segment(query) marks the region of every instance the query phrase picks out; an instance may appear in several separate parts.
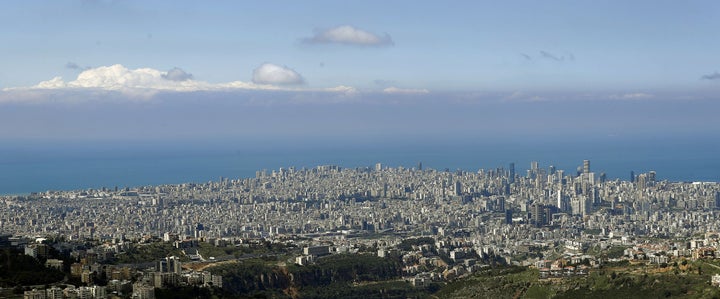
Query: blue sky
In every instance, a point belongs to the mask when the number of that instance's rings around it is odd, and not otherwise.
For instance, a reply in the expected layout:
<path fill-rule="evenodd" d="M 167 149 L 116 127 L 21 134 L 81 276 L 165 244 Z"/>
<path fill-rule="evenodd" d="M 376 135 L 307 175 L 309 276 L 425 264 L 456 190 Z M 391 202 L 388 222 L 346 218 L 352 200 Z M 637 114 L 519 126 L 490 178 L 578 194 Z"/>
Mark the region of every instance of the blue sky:
<path fill-rule="evenodd" d="M 421 131 L 438 138 L 448 136 L 597 134 L 605 136 L 628 134 L 685 134 L 692 132 L 717 136 L 720 123 L 711 112 L 719 109 L 720 73 L 720 3 L 716 1 L 353 1 L 86 1 L 18 1 L 3 3 L 0 9 L 0 114 L 0 137 L 20 139 L 74 138 L 79 139 L 122 138 L 131 139 L 265 136 L 269 137 L 414 136 Z M 322 118 L 335 122 L 330 127 Z"/>

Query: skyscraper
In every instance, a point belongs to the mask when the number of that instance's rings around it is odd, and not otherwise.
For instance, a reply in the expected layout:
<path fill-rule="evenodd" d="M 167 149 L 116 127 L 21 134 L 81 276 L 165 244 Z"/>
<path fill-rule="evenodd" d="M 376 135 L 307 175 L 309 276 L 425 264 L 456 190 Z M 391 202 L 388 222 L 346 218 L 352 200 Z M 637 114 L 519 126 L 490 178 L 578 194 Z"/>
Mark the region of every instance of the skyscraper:
<path fill-rule="evenodd" d="M 558 184 L 557 197 L 557 201 L 556 206 L 559 211 L 563 212 L 566 210 L 567 206 L 564 200 L 562 193 L 562 184 Z"/>
<path fill-rule="evenodd" d="M 515 182 L 515 165 L 514 163 L 510 163 L 509 166 L 509 178 L 508 182 L 511 184 Z"/>
<path fill-rule="evenodd" d="M 544 205 L 536 203 L 534 203 L 531 207 L 531 217 L 533 224 L 537 226 L 538 227 L 542 226 L 547 223 L 546 222 L 544 210 Z"/>
<path fill-rule="evenodd" d="M 583 160 L 583 173 L 590 173 L 590 161 L 588 160 Z"/>

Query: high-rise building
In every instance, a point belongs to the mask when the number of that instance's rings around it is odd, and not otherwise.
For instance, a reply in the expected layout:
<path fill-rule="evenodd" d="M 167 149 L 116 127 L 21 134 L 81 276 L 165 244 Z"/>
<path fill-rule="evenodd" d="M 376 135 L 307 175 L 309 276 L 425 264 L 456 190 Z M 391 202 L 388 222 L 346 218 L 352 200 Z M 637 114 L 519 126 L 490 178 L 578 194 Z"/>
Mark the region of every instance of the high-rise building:
<path fill-rule="evenodd" d="M 562 184 L 559 184 L 559 187 L 557 193 L 557 199 L 556 206 L 559 211 L 563 212 L 567 210 L 567 203 L 565 198 L 562 193 Z"/>
<path fill-rule="evenodd" d="M 590 198 L 586 196 L 582 196 L 580 199 L 580 213 L 582 216 L 586 216 L 590 214 L 592 205 L 591 200 Z"/>
<path fill-rule="evenodd" d="M 515 182 L 515 165 L 514 163 L 510 163 L 509 166 L 509 178 L 508 182 L 511 184 Z"/>
<path fill-rule="evenodd" d="M 198 223 L 194 231 L 194 237 L 199 239 L 205 237 L 204 225 L 200 223 Z"/>
<path fill-rule="evenodd" d="M 656 172 L 654 171 L 649 171 L 647 177 L 648 182 L 650 185 L 654 185 L 656 181 Z"/>
<path fill-rule="evenodd" d="M 556 171 L 559 182 L 563 185 L 565 184 L 564 179 L 564 170 L 561 169 Z"/>
<path fill-rule="evenodd" d="M 181 263 L 179 257 L 172 256 L 168 258 L 167 257 L 168 263 L 168 268 L 169 272 L 172 272 L 177 274 L 181 274 L 182 270 Z"/>
<path fill-rule="evenodd" d="M 590 161 L 588 160 L 583 160 L 583 173 L 590 173 Z"/>
<path fill-rule="evenodd" d="M 641 189 L 647 187 L 647 174 L 643 173 L 638 175 L 637 175 L 636 179 L 637 185 L 637 187 Z"/>
<path fill-rule="evenodd" d="M 506 207 L 505 206 L 506 201 L 505 198 L 506 197 L 500 196 L 496 198 L 495 206 L 495 210 L 501 212 L 505 211 Z"/>
<path fill-rule="evenodd" d="M 462 193 L 462 185 L 460 181 L 455 181 L 454 185 L 454 189 L 455 195 L 461 195 Z"/>
<path fill-rule="evenodd" d="M 537 226 L 542 226 L 546 224 L 544 205 L 536 203 L 531 206 L 531 215 L 533 224 Z"/>
<path fill-rule="evenodd" d="M 181 274 L 182 270 L 181 263 L 179 258 L 174 256 L 170 256 L 160 260 L 156 262 L 156 271 L 163 273 L 172 273 Z"/>

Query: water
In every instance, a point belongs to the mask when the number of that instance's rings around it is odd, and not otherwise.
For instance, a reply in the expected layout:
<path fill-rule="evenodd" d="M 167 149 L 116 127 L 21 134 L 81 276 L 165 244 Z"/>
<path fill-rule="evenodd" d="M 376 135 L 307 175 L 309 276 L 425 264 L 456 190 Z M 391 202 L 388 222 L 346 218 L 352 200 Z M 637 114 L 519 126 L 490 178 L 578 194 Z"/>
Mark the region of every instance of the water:
<path fill-rule="evenodd" d="M 131 144 L 102 146 L 82 146 L 35 144 L 0 148 L 0 194 L 21 194 L 51 190 L 71 190 L 106 187 L 125 187 L 215 181 L 222 177 L 231 178 L 254 177 L 257 170 L 269 170 L 293 166 L 297 168 L 331 164 L 346 167 L 373 167 L 378 162 L 391 167 L 417 167 L 419 161 L 426 168 L 477 171 L 478 169 L 507 168 L 510 162 L 514 162 L 518 174 L 522 176 L 532 161 L 538 161 L 543 169 L 551 165 L 572 174 L 585 158 L 591 160 L 591 170 L 597 173 L 605 172 L 609 178 L 628 179 L 631 171 L 639 173 L 655 170 L 659 180 L 682 181 L 720 181 L 720 161 L 717 157 L 720 142 L 700 139 L 652 140 L 575 140 L 553 141 L 531 140 L 495 142 L 487 141 L 463 141 L 356 143 L 313 142 L 300 145 L 279 143 L 274 145 L 256 146 L 245 144 L 201 146 L 189 144 L 157 145 L 137 147 Z"/>

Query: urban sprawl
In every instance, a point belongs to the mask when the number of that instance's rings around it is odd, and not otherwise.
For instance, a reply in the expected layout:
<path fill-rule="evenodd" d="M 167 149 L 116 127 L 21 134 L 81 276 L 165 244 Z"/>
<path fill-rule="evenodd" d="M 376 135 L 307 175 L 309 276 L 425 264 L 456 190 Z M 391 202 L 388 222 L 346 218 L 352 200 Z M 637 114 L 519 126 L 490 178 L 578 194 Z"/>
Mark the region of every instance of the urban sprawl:
<path fill-rule="evenodd" d="M 71 191 L 48 191 L 19 196 L 0 196 L 0 246 L 20 248 L 29 256 L 46 259 L 47 267 L 62 267 L 63 261 L 47 258 L 47 239 L 58 240 L 54 249 L 70 251 L 75 260 L 69 271 L 87 285 L 78 288 L 56 286 L 46 289 L 25 291 L 25 298 L 67 298 L 82 293 L 83 298 L 131 295 L 137 298 L 153 298 L 153 289 L 176 285 L 223 286 L 223 278 L 192 264 L 210 265 L 244 258 L 235 256 L 204 256 L 197 248 L 202 244 L 221 248 L 249 246 L 263 242 L 297 248 L 297 254 L 285 260 L 287 264 L 308 265 L 333 254 L 374 254 L 380 257 L 401 256 L 403 278 L 415 285 L 457 279 L 487 267 L 490 261 L 538 268 L 542 278 L 582 275 L 604 263 L 622 260 L 640 261 L 650 264 L 665 264 L 678 259 L 698 259 L 718 256 L 720 185 L 716 182 L 672 182 L 657 180 L 655 172 L 630 174 L 630 180 L 609 179 L 592 171 L 586 159 L 576 170 L 569 172 L 532 163 L 526 172 L 516 172 L 514 164 L 495 169 L 482 169 L 477 172 L 423 169 L 422 163 L 413 168 L 377 166 L 354 168 L 323 166 L 307 169 L 286 168 L 270 171 L 258 171 L 254 178 L 227 179 L 212 182 L 125 188 L 106 188 Z M 109 265 L 104 262 L 123 255 L 131 248 L 156 242 L 168 243 L 183 253 L 179 256 L 168 256 L 148 265 Z M 109 282 L 104 286 L 93 286 L 92 281 L 101 275 Z M 599 254 L 612 247 L 624 248 L 618 255 Z M 400 246 L 405 240 L 422 239 L 411 246 Z M 91 241 L 92 247 L 74 245 Z"/>

